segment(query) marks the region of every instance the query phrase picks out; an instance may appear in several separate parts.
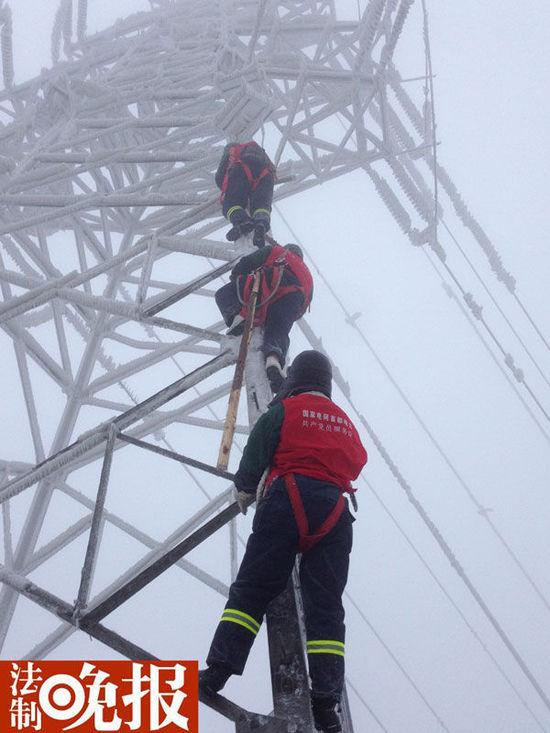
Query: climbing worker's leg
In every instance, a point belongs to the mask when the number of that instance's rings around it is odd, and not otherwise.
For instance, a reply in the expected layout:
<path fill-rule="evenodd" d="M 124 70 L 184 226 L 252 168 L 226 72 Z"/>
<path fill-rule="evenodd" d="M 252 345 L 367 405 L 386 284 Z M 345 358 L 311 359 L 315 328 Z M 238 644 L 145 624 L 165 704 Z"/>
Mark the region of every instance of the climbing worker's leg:
<path fill-rule="evenodd" d="M 284 366 L 290 342 L 289 333 L 295 320 L 299 317 L 303 307 L 303 295 L 299 292 L 294 292 L 286 295 L 272 303 L 268 309 L 264 329 L 263 351 L 266 361 L 266 372 L 272 389 L 275 394 L 280 388 L 285 377 Z"/>
<path fill-rule="evenodd" d="M 273 394 L 277 394 L 283 385 L 286 375 L 284 368 L 282 367 L 278 356 L 273 353 L 271 353 L 266 356 L 265 362 L 266 374 Z"/>
<path fill-rule="evenodd" d="M 256 511 L 253 527 L 237 577 L 230 589 L 229 598 L 214 636 L 207 659 L 208 669 L 224 670 L 229 674 L 242 674 L 251 648 L 258 632 L 268 605 L 286 586 L 294 565 L 297 546 L 297 532 L 288 497 L 282 479 L 270 486 L 269 496 L 261 501 Z"/>
<path fill-rule="evenodd" d="M 344 682 L 345 629 L 342 596 L 347 580 L 352 539 L 352 515 L 345 509 L 338 523 L 330 533 L 301 558 L 300 576 L 306 624 L 309 673 L 312 684 L 312 708 L 319 730 L 337 733 L 340 729 L 336 708 L 339 704 Z M 301 492 L 312 532 L 330 511 L 337 498 L 337 492 L 333 490 L 332 499 L 327 496 L 323 515 L 313 517 L 313 513 L 321 511 L 321 491 L 314 506 L 306 494 Z"/>
<path fill-rule="evenodd" d="M 226 237 L 229 241 L 234 241 L 245 234 L 249 233 L 253 230 L 254 225 L 246 209 L 250 191 L 250 185 L 245 173 L 239 165 L 235 165 L 229 172 L 227 189 L 224 197 L 222 210 L 224 216 L 232 223 L 232 228 L 227 232 Z"/>
<path fill-rule="evenodd" d="M 238 296 L 238 280 L 233 280 L 218 289 L 215 295 L 216 303 L 227 326 L 231 327 L 234 319 L 239 313 L 242 306 Z"/>
<path fill-rule="evenodd" d="M 274 184 L 274 178 L 272 174 L 266 174 L 259 182 L 255 190 L 250 193 L 250 209 L 254 226 L 254 235 L 253 242 L 256 247 L 263 247 L 265 244 L 265 234 L 269 231 Z"/>

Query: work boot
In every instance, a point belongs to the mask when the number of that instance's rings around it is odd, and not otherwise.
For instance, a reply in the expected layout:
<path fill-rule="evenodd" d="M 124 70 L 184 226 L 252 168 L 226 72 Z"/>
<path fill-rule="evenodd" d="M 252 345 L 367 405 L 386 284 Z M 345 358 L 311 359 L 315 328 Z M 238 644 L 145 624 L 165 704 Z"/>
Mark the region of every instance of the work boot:
<path fill-rule="evenodd" d="M 226 239 L 229 241 L 235 241 L 240 238 L 240 237 L 250 233 L 254 228 L 255 224 L 247 212 L 243 209 L 238 209 L 231 215 L 230 220 L 232 227 L 226 234 Z"/>
<path fill-rule="evenodd" d="M 278 358 L 275 354 L 269 354 L 266 358 L 266 372 L 273 394 L 278 393 L 281 388 L 285 378 L 285 374 Z"/>
<path fill-rule="evenodd" d="M 226 233 L 226 239 L 229 241 L 236 241 L 241 237 L 246 235 L 250 233 L 254 227 L 252 220 L 241 223 L 233 225 L 231 229 Z"/>
<path fill-rule="evenodd" d="M 234 316 L 234 317 L 225 335 L 232 336 L 239 336 L 243 333 L 245 325 L 245 318 L 239 314 Z"/>
<path fill-rule="evenodd" d="M 222 664 L 218 664 L 214 663 L 203 670 L 199 670 L 199 688 L 200 692 L 210 695 L 218 693 L 225 685 L 232 673 L 229 668 Z"/>
<path fill-rule="evenodd" d="M 339 707 L 338 701 L 333 697 L 326 697 L 316 696 L 312 694 L 311 700 L 314 722 L 316 730 L 322 733 L 342 733 L 342 729 L 339 715 L 336 708 Z"/>
<path fill-rule="evenodd" d="M 231 229 L 226 233 L 226 239 L 229 241 L 235 241 L 241 237 L 242 235 L 240 227 L 240 225 L 236 224 L 237 225 L 233 225 Z"/>

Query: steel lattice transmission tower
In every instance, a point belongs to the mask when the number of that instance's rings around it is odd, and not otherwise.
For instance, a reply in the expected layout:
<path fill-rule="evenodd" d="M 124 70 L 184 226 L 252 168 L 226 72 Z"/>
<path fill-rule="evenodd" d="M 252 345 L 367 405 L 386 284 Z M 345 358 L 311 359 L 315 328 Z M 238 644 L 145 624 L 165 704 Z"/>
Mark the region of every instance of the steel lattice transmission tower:
<path fill-rule="evenodd" d="M 278 164 L 277 201 L 358 169 L 364 169 L 404 233 L 416 244 L 428 244 L 444 257 L 434 234 L 436 208 L 430 184 L 434 171 L 463 222 L 470 227 L 502 280 L 499 259 L 433 155 L 433 131 L 427 113 L 411 99 L 392 58 L 413 0 L 371 0 L 360 21 L 339 21 L 333 0 L 273 2 L 269 0 L 156 0 L 150 12 L 137 14 L 91 36 L 86 33 L 87 1 L 62 0 L 52 33 L 53 67 L 30 81 L 14 86 L 11 56 L 11 18 L 7 4 L 0 9 L 4 87 L 0 102 L 0 248 L 1 327 L 13 345 L 34 453 L 34 462 L 0 454 L 0 496 L 3 511 L 4 557 L 0 572 L 0 638 L 2 643 L 17 620 L 20 594 L 61 618 L 61 624 L 30 650 L 21 647 L 20 656 L 43 658 L 79 628 L 130 658 L 151 657 L 148 634 L 129 642 L 102 621 L 171 564 L 222 594 L 228 585 L 184 556 L 205 538 L 229 522 L 229 554 L 232 574 L 237 564 L 236 512 L 224 476 L 202 483 L 204 465 L 215 459 L 236 350 L 225 337 L 211 296 L 234 260 L 251 246 L 247 241 L 231 248 L 219 232 L 223 224 L 212 175 L 227 139 L 263 139 Z M 275 717 L 257 717 L 226 701 L 218 707 L 242 731 L 311 731 L 303 650 L 292 588 L 272 609 L 268 619 Z M 186 475 L 185 513 L 160 542 L 144 530 L 127 495 L 106 512 L 104 508 L 111 464 L 122 454 L 154 461 L 153 450 L 182 465 Z M 66 582 L 66 600 L 26 577 L 47 570 L 83 539 L 82 576 Z M 124 537 L 141 546 L 141 556 L 116 578 L 97 587 L 104 547 Z M 253 422 L 270 397 L 255 337 L 247 365 L 248 420 Z M 99 490 L 86 493 L 80 483 L 92 466 L 101 467 Z M 180 485 L 154 486 L 162 502 L 179 501 Z M 24 506 L 25 519 L 15 540 L 10 529 L 12 512 Z M 236 433 L 247 433 L 247 420 L 241 416 Z M 67 522 L 57 522 L 60 499 Z M 352 731 L 351 716 L 345 711 L 345 731 Z M 195 459 L 184 458 L 188 445 Z"/>

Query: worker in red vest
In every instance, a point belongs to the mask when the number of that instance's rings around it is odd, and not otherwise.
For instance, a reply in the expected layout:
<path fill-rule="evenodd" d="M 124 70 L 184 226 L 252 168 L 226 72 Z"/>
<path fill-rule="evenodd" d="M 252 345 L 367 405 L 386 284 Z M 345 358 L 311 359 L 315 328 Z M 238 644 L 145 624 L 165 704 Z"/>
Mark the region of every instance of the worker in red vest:
<path fill-rule="evenodd" d="M 218 290 L 215 296 L 217 304 L 229 328 L 228 335 L 241 335 L 248 310 L 248 303 L 254 277 L 253 272 L 260 269 L 261 274 L 260 287 L 255 314 L 254 326 L 264 326 L 263 347 L 267 375 L 274 393 L 279 390 L 284 379 L 284 366 L 289 346 L 289 333 L 294 322 L 302 316 L 310 305 L 313 291 L 313 282 L 311 274 L 304 262 L 301 248 L 294 244 L 284 246 L 273 244 L 264 247 L 242 258 L 232 270 L 230 282 Z"/>
<path fill-rule="evenodd" d="M 254 231 L 253 242 L 256 247 L 263 247 L 265 243 L 265 234 L 270 228 L 270 221 L 275 175 L 275 168 L 264 149 L 252 140 L 243 144 L 231 143 L 226 145 L 215 176 L 216 185 L 221 189 L 222 214 L 230 221 L 232 227 L 226 234 L 227 240 L 234 241 L 244 235 Z"/>
<path fill-rule="evenodd" d="M 232 674 L 241 674 L 269 603 L 284 590 L 294 567 L 296 555 L 301 552 L 300 580 L 305 618 L 312 710 L 317 730 L 326 733 L 339 733 L 342 725 L 337 711 L 344 682 L 345 629 L 342 596 L 347 580 L 353 521 L 344 493 L 353 491 L 350 481 L 355 480 L 368 459 L 352 420 L 331 399 L 332 373 L 330 361 L 319 351 L 304 351 L 295 358 L 281 391 L 268 410 L 257 421 L 249 437 L 234 482 L 239 504 L 244 512 L 265 471 L 267 478 L 254 518 L 253 527 L 237 577 L 230 589 L 229 598 L 214 636 L 207 659 L 207 668 L 199 672 L 200 688 L 206 694 L 219 692 Z"/>

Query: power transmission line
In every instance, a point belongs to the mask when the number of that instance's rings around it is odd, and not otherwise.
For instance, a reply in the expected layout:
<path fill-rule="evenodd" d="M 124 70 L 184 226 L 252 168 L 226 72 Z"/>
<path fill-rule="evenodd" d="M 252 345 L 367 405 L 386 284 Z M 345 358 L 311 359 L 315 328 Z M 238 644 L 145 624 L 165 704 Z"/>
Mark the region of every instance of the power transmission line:
<path fill-rule="evenodd" d="M 279 207 L 275 206 L 276 211 L 295 240 L 303 249 L 312 263 L 317 273 L 343 312 L 346 321 L 356 332 L 393 386 L 401 397 L 429 439 L 475 507 L 477 511 L 484 519 L 491 530 L 526 580 L 550 613 L 550 603 L 544 593 L 506 540 L 500 532 L 484 507 L 456 468 L 409 399 L 372 346 L 357 322 L 356 318 L 350 313 L 341 299 L 289 223 L 282 213 Z M 544 435 L 550 440 L 543 430 Z"/>
<path fill-rule="evenodd" d="M 414 494 L 411 488 L 386 450 L 378 436 L 366 419 L 353 403 L 349 390 L 343 378 L 336 373 L 334 379 L 341 388 L 352 408 L 360 420 L 383 459 L 427 527 L 454 569 L 461 578 L 483 612 L 547 708 L 550 710 L 550 700 L 535 676 L 531 671 L 468 576 L 457 559 L 435 524 Z M 316 348 L 324 351 L 322 344 L 311 331 L 308 338 Z M 302 329 L 307 333 L 308 328 L 302 323 Z M 302 246 L 300 240 L 296 238 L 297 242 Z M 295 236 L 290 226 L 291 235 Z"/>
<path fill-rule="evenodd" d="M 432 579 L 458 614 L 460 618 L 482 648 L 493 664 L 541 730 L 546 731 L 543 725 L 527 702 L 523 697 L 509 676 L 485 643 L 480 635 L 470 623 L 463 612 L 434 572 L 413 541 L 369 481 L 361 474 L 362 480 L 376 500 L 413 552 L 417 557 Z"/>

